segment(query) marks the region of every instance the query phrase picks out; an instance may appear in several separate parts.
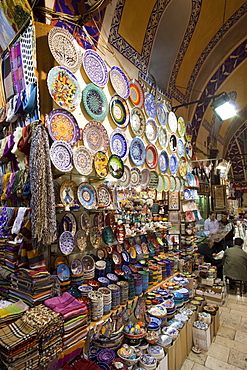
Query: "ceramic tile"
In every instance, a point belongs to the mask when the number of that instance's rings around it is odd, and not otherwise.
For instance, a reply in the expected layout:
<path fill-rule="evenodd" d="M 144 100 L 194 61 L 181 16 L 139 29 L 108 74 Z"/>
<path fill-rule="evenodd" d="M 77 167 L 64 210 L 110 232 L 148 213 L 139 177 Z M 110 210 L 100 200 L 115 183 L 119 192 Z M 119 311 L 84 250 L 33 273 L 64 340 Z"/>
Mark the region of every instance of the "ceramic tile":
<path fill-rule="evenodd" d="M 209 368 L 203 365 L 202 365 L 195 363 L 195 364 L 192 369 L 193 370 L 205 370 L 209 369 Z"/>
<path fill-rule="evenodd" d="M 236 330 L 232 328 L 229 328 L 224 326 L 220 326 L 218 330 L 217 335 L 231 339 L 234 339 L 236 332 Z"/>
<path fill-rule="evenodd" d="M 236 366 L 242 369 L 247 369 L 247 354 L 245 353 L 240 352 L 234 349 L 231 349 L 230 352 L 228 360 L 228 363 L 232 365 Z"/>
<path fill-rule="evenodd" d="M 224 362 L 227 362 L 230 350 L 230 349 L 221 345 L 217 343 L 211 343 L 209 350 L 207 351 L 207 355 L 215 358 Z"/>
<path fill-rule="evenodd" d="M 192 370 L 193 366 L 194 366 L 195 362 L 187 358 L 184 362 L 182 366 L 181 370 Z"/>
<path fill-rule="evenodd" d="M 247 333 L 240 331 L 237 330 L 235 338 L 236 341 L 247 344 Z"/>
<path fill-rule="evenodd" d="M 217 343 L 223 346 L 227 347 L 231 349 L 237 350 L 243 353 L 247 353 L 247 344 L 239 342 L 235 341 L 237 340 L 232 340 L 228 338 L 222 337 L 218 335 L 215 338 L 214 343 Z"/>
<path fill-rule="evenodd" d="M 207 353 L 196 354 L 191 351 L 188 357 L 188 358 L 196 363 L 198 363 L 202 365 L 204 365 L 206 360 L 207 355 L 205 354 Z"/>
<path fill-rule="evenodd" d="M 209 367 L 210 369 L 217 370 L 221 369 L 224 370 L 239 370 L 242 368 L 239 368 L 230 364 L 227 363 L 219 360 L 210 356 L 208 356 L 206 360 L 205 366 Z"/>

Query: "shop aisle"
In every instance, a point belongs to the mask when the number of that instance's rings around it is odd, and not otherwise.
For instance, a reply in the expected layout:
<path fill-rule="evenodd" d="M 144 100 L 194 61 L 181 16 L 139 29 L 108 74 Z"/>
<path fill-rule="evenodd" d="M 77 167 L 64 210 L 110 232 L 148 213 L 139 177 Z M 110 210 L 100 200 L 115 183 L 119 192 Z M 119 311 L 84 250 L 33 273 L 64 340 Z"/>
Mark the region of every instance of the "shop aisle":
<path fill-rule="evenodd" d="M 191 352 L 187 359 L 185 361 L 181 369 L 182 370 L 200 370 L 207 369 L 220 370 L 218 369 L 227 370 L 234 370 L 247 369 L 247 293 L 243 296 L 229 294 L 224 304 L 220 309 L 220 325 L 216 338 L 215 336 L 208 351 L 204 351 L 198 355 Z"/>

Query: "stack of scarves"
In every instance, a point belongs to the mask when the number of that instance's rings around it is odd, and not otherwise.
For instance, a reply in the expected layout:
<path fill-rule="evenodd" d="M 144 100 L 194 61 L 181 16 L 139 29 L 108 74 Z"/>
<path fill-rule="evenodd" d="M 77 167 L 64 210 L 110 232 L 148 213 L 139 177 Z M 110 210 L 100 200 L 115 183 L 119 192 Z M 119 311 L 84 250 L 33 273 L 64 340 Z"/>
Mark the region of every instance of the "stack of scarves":
<path fill-rule="evenodd" d="M 6 241 L 5 252 L 5 265 L 11 272 L 15 272 L 17 268 L 18 262 L 18 255 L 20 244 L 21 243 L 17 243 L 9 241 L 7 243 Z"/>
<path fill-rule="evenodd" d="M 33 308 L 32 308 L 24 314 L 22 318 L 25 323 L 28 324 L 36 330 L 40 339 L 39 352 L 39 359 L 40 357 L 39 367 L 46 369 L 49 363 L 55 359 L 62 350 L 63 321 L 62 316 L 58 313 L 55 312 L 44 305 L 41 304 Z"/>
<path fill-rule="evenodd" d="M 24 313 L 29 307 L 23 302 L 20 300 L 14 304 L 12 302 L 6 301 L 2 301 L 1 299 L 0 304 L 0 308 L 1 306 L 0 313 L 0 328 L 5 326 L 6 324 L 8 325 L 14 322 L 21 317 Z"/>
<path fill-rule="evenodd" d="M 46 300 L 44 304 L 56 312 L 61 314 L 63 318 L 64 324 L 63 345 L 63 349 L 62 353 L 58 357 L 58 368 L 62 367 L 66 363 L 70 362 L 74 358 L 81 353 L 87 335 L 88 315 L 88 311 L 86 305 L 82 304 L 75 298 L 66 292 L 60 297 L 56 297 Z"/>
<path fill-rule="evenodd" d="M 31 370 L 38 369 L 39 358 L 39 354 L 38 345 L 39 340 L 37 336 L 36 330 L 27 324 L 20 318 L 10 325 L 6 325 L 0 329 L 0 369 L 17 370 Z"/>
<path fill-rule="evenodd" d="M 21 299 L 30 306 L 32 306 L 45 300 L 53 296 L 53 288 L 54 280 L 51 276 L 50 273 L 42 269 L 38 270 L 32 270 L 23 268 L 18 270 L 11 278 L 11 286 L 9 290 L 9 300 L 14 301 Z"/>
<path fill-rule="evenodd" d="M 8 297 L 9 289 L 11 281 L 11 273 L 9 270 L 2 266 L 0 266 L 0 294 L 5 297 Z"/>

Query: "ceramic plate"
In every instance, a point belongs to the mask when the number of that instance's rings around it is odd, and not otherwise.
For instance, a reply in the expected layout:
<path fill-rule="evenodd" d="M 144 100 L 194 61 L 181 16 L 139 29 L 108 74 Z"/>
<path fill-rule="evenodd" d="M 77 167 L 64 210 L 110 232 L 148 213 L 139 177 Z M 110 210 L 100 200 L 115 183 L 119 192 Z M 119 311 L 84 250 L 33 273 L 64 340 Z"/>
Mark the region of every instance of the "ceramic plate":
<path fill-rule="evenodd" d="M 143 112 L 140 108 L 136 107 L 135 107 L 131 110 L 130 119 L 130 125 L 133 132 L 135 136 L 143 136 L 146 126 L 146 121 L 145 116 Z"/>
<path fill-rule="evenodd" d="M 192 144 L 189 142 L 187 142 L 185 146 L 185 152 L 188 159 L 192 159 L 193 153 Z"/>
<path fill-rule="evenodd" d="M 102 233 L 102 237 L 103 241 L 107 244 L 109 244 L 113 243 L 114 239 L 114 234 L 112 228 L 110 226 L 106 226 L 103 230 Z"/>
<path fill-rule="evenodd" d="M 142 188 L 144 188 L 148 187 L 151 177 L 149 169 L 143 169 L 141 172 L 141 184 Z"/>
<path fill-rule="evenodd" d="M 169 167 L 169 160 L 167 152 L 165 150 L 161 151 L 161 152 L 159 156 L 159 160 L 158 161 L 160 170 L 162 174 L 165 174 L 167 171 Z"/>
<path fill-rule="evenodd" d="M 113 120 L 116 125 L 120 128 L 125 128 L 129 124 L 130 114 L 129 108 L 127 103 L 124 99 L 117 95 L 115 95 L 111 98 L 110 105 L 110 113 Z"/>
<path fill-rule="evenodd" d="M 185 189 L 184 192 L 184 198 L 187 200 L 191 198 L 191 194 L 190 189 Z"/>
<path fill-rule="evenodd" d="M 79 84 L 75 76 L 67 69 L 63 67 L 56 66 L 51 69 L 48 74 L 47 79 L 47 83 L 49 92 L 54 101 L 62 108 L 69 110 L 75 110 L 79 105 L 81 101 L 81 96 L 82 92 Z"/>
<path fill-rule="evenodd" d="M 71 263 L 70 268 L 73 275 L 81 275 L 83 271 L 83 268 L 81 260 L 77 259 L 74 259 Z"/>
<path fill-rule="evenodd" d="M 139 169 L 137 168 L 132 168 L 131 171 L 130 185 L 134 187 L 138 186 L 139 184 L 140 186 L 141 180 L 141 173 Z"/>
<path fill-rule="evenodd" d="M 61 184 L 60 191 L 60 197 L 62 204 L 72 206 L 74 205 L 77 199 L 77 188 L 78 188 L 77 184 L 73 181 L 69 180 L 71 181 L 65 181 Z"/>
<path fill-rule="evenodd" d="M 73 236 L 75 236 L 77 229 L 77 222 L 76 218 L 73 213 L 69 213 L 68 211 L 63 217 L 60 224 L 62 233 L 63 232 L 66 231 L 70 231 Z"/>
<path fill-rule="evenodd" d="M 126 75 L 119 67 L 115 66 L 113 66 L 110 71 L 110 77 L 111 83 L 113 87 L 116 92 L 121 98 L 126 99 L 129 97 L 130 93 L 130 89 L 128 80 Z"/>
<path fill-rule="evenodd" d="M 177 129 L 178 133 L 180 136 L 181 137 L 183 137 L 185 133 L 186 125 L 184 120 L 183 117 L 179 117 L 178 120 L 177 125 L 178 125 Z"/>
<path fill-rule="evenodd" d="M 59 27 L 55 27 L 50 30 L 48 37 L 48 44 L 51 52 L 53 56 L 57 63 L 67 68 L 72 72 L 76 72 L 81 66 L 82 62 L 82 49 L 77 42 L 71 33 L 66 29 Z"/>
<path fill-rule="evenodd" d="M 79 185 L 77 193 L 79 202 L 80 202 L 83 207 L 87 209 L 92 209 L 96 208 L 97 202 L 96 192 L 94 187 L 90 184 L 85 182 Z"/>
<path fill-rule="evenodd" d="M 84 251 L 86 249 L 87 243 L 87 234 L 85 230 L 84 229 L 82 230 L 78 230 L 75 236 L 75 243 L 77 247 L 78 247 L 80 251 Z"/>
<path fill-rule="evenodd" d="M 164 189 L 165 184 L 164 183 L 164 179 L 162 174 L 158 174 L 158 184 L 156 189 L 158 192 L 162 192 Z"/>
<path fill-rule="evenodd" d="M 88 212 L 84 211 L 84 213 L 83 211 L 80 217 L 80 224 L 82 229 L 85 230 L 85 231 L 88 236 L 90 229 L 90 218 Z"/>
<path fill-rule="evenodd" d="M 110 189 L 106 186 L 102 184 L 97 188 L 98 206 L 101 207 L 107 207 L 111 204 L 112 200 Z"/>
<path fill-rule="evenodd" d="M 125 238 L 126 232 L 124 224 L 121 224 L 117 226 L 115 232 L 116 239 L 117 239 L 119 243 L 123 243 Z M 122 258 L 121 254 L 117 252 L 115 253 L 118 253 L 118 263 L 117 263 L 117 259 L 115 257 L 115 264 L 119 264 L 121 264 L 122 260 Z M 117 257 L 117 255 L 115 256 L 116 257 Z M 113 259 L 113 256 L 112 257 Z"/>
<path fill-rule="evenodd" d="M 96 120 L 100 121 L 104 120 L 108 113 L 108 103 L 107 98 L 103 90 L 92 83 L 91 83 L 87 85 L 83 91 L 83 103 L 86 111 L 89 116 Z"/>
<path fill-rule="evenodd" d="M 163 174 L 164 184 L 164 191 L 167 192 L 170 190 L 170 179 L 169 175 L 165 174 L 164 176 Z"/>
<path fill-rule="evenodd" d="M 86 146 L 95 153 L 95 152 L 100 151 L 107 152 L 109 145 L 109 140 L 107 132 L 104 126 L 99 122 L 95 121 L 90 121 L 92 122 L 87 123 L 83 130 L 83 141 L 85 146 Z"/>
<path fill-rule="evenodd" d="M 133 79 L 129 81 L 130 93 L 130 99 L 132 103 L 136 106 L 140 108 L 142 108 L 144 103 L 144 93 L 141 85 L 139 81 L 135 79 Z"/>
<path fill-rule="evenodd" d="M 149 93 L 148 92 L 145 96 L 144 105 L 147 116 L 154 119 L 156 117 L 157 113 L 157 107 L 155 99 L 153 95 Z"/>
<path fill-rule="evenodd" d="M 170 132 L 174 132 L 175 133 L 177 129 L 177 118 L 174 112 L 170 111 L 172 112 L 169 112 L 168 117 L 168 125 Z"/>
<path fill-rule="evenodd" d="M 80 130 L 76 120 L 74 116 L 69 112 L 63 109 L 55 109 L 47 115 L 47 120 L 46 122 L 48 130 L 50 136 L 53 141 L 58 140 L 65 141 L 73 147 L 80 138 Z"/>
<path fill-rule="evenodd" d="M 94 164 L 95 170 L 98 175 L 99 176 L 105 178 L 107 175 L 109 171 L 108 168 L 108 159 L 106 153 L 102 152 L 103 151 L 99 151 L 95 154 L 94 159 Z"/>
<path fill-rule="evenodd" d="M 175 134 L 173 132 L 170 136 L 169 142 L 169 146 L 172 153 L 175 153 L 177 150 L 177 138 Z"/>
<path fill-rule="evenodd" d="M 159 105 L 158 103 L 157 110 L 157 115 L 159 123 L 163 126 L 166 126 L 167 122 L 167 116 L 168 114 L 167 109 L 164 103 L 160 103 Z"/>
<path fill-rule="evenodd" d="M 94 248 L 98 248 L 100 246 L 101 242 L 101 232 L 97 227 L 93 227 L 92 229 L 91 227 L 90 234 L 90 241 L 92 245 Z"/>
<path fill-rule="evenodd" d="M 162 149 L 165 149 L 167 145 L 168 137 L 167 138 L 167 133 L 166 129 L 162 126 L 160 126 L 158 132 L 158 140 L 160 145 Z"/>
<path fill-rule="evenodd" d="M 176 191 L 180 191 L 181 189 L 181 185 L 180 178 L 176 176 Z"/>
<path fill-rule="evenodd" d="M 183 177 L 186 175 L 187 171 L 187 165 L 185 157 L 181 157 L 179 161 L 178 169 L 179 171 L 180 176 Z"/>
<path fill-rule="evenodd" d="M 169 165 L 171 174 L 174 175 L 177 173 L 178 167 L 178 159 L 176 155 L 177 154 L 173 154 L 170 156 Z"/>
<path fill-rule="evenodd" d="M 74 165 L 77 171 L 81 174 L 86 176 L 90 174 L 92 172 L 93 166 L 93 159 L 90 150 L 88 149 L 84 146 L 78 146 L 80 147 L 76 147 L 73 151 L 73 159 Z"/>
<path fill-rule="evenodd" d="M 156 148 L 153 144 L 149 144 L 146 148 L 146 163 L 149 168 L 152 169 L 156 168 L 158 163 L 158 153 Z"/>
<path fill-rule="evenodd" d="M 150 170 L 150 174 L 151 176 L 149 186 L 148 186 L 150 190 L 155 190 L 157 187 L 159 181 L 159 177 L 156 171 L 152 170 L 151 172 Z"/>
<path fill-rule="evenodd" d="M 187 122 L 186 124 L 185 133 L 185 137 L 187 141 L 187 142 L 191 142 L 192 140 L 192 134 L 193 134 L 192 130 L 192 126 L 190 122 Z"/>
<path fill-rule="evenodd" d="M 186 176 L 188 184 L 190 187 L 194 187 L 195 185 L 195 179 L 193 174 L 188 172 Z"/>
<path fill-rule="evenodd" d="M 58 141 L 53 142 L 50 149 L 50 157 L 53 164 L 59 171 L 64 172 L 68 172 L 72 170 L 73 166 L 72 157 L 73 157 L 73 153 L 70 145 L 67 143 L 63 141 L 58 140 Z"/>
<path fill-rule="evenodd" d="M 146 152 L 144 142 L 139 138 L 133 138 L 130 145 L 130 152 L 129 150 L 130 157 L 134 165 L 139 166 L 143 165 L 145 161 L 146 156 Z"/>
<path fill-rule="evenodd" d="M 176 190 L 176 178 L 174 176 L 170 176 L 170 191 L 173 192 Z"/>
<path fill-rule="evenodd" d="M 100 55 L 92 49 L 87 49 L 89 50 L 86 50 L 83 56 L 83 66 L 86 73 L 89 79 L 96 85 L 100 87 L 104 87 L 107 84 L 108 80 L 108 73 L 106 65 L 104 61 Z"/>
<path fill-rule="evenodd" d="M 110 147 L 112 154 L 118 155 L 123 161 L 126 159 L 129 153 L 129 149 L 128 140 L 126 135 L 124 131 L 120 129 L 117 129 L 113 131 L 110 137 Z"/>
<path fill-rule="evenodd" d="M 118 180 L 118 184 L 123 187 L 128 187 L 130 184 L 130 180 L 131 174 L 130 170 L 128 166 L 124 165 L 124 172 L 122 177 Z"/>
<path fill-rule="evenodd" d="M 58 265 L 62 263 L 67 265 L 68 267 L 68 262 L 66 258 L 63 256 L 59 256 L 58 258 L 57 256 L 54 262 L 54 268 L 57 268 Z"/>
<path fill-rule="evenodd" d="M 185 153 L 184 143 L 182 139 L 178 139 L 177 142 L 177 153 L 180 158 L 183 157 L 184 157 Z"/>
<path fill-rule="evenodd" d="M 149 142 L 154 143 L 156 142 L 158 135 L 158 128 L 156 123 L 154 119 L 150 118 L 146 121 L 146 125 L 145 132 L 146 136 Z"/>
<path fill-rule="evenodd" d="M 64 281 L 68 281 L 70 277 L 70 272 L 69 267 L 65 264 L 62 263 L 57 266 L 57 275 L 59 280 L 63 282 Z"/>
<path fill-rule="evenodd" d="M 112 155 L 109 159 L 108 165 L 110 174 L 114 177 L 114 178 L 119 179 L 123 176 L 124 170 L 124 165 L 122 160 L 119 156 L 115 155 Z"/>
<path fill-rule="evenodd" d="M 67 231 L 66 231 L 62 233 L 59 238 L 59 245 L 60 249 L 63 254 L 68 255 L 73 252 L 74 246 L 74 238 L 71 232 Z"/>

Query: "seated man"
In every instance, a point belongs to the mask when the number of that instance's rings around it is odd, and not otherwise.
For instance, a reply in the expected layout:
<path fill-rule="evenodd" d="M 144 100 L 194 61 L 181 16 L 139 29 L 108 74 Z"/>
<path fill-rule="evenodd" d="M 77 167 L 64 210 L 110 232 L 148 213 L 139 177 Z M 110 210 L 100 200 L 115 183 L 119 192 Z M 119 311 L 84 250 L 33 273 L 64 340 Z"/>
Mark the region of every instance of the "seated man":
<path fill-rule="evenodd" d="M 245 287 L 246 289 L 247 281 L 247 253 L 243 250 L 242 249 L 244 242 L 242 238 L 236 238 L 234 247 L 230 248 L 227 249 L 224 254 L 223 259 L 223 266 L 224 275 L 229 278 L 232 279 L 237 280 L 241 280 L 245 282 Z"/>
<path fill-rule="evenodd" d="M 223 280 L 222 267 L 223 269 L 222 260 L 216 260 L 213 255 L 213 251 L 212 248 L 214 244 L 214 242 L 212 239 L 208 238 L 202 243 L 198 245 L 198 253 L 204 256 L 204 261 L 207 263 L 211 263 L 212 266 L 216 266 L 217 268 L 217 277 Z"/>
<path fill-rule="evenodd" d="M 222 212 L 221 216 L 221 220 L 219 221 L 219 225 L 221 229 L 225 229 L 230 231 L 226 235 L 221 242 L 222 251 L 226 249 L 226 247 L 233 247 L 234 228 L 231 221 L 228 220 L 228 213 L 226 212 Z"/>

